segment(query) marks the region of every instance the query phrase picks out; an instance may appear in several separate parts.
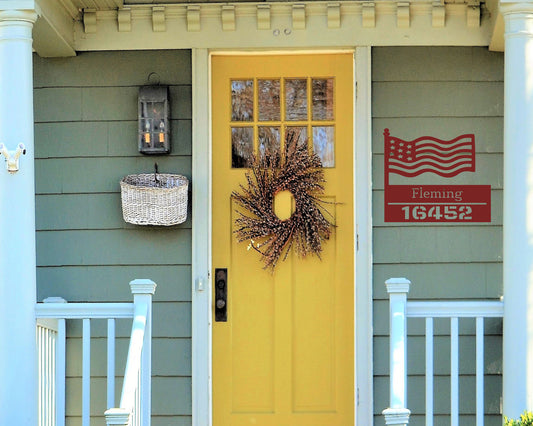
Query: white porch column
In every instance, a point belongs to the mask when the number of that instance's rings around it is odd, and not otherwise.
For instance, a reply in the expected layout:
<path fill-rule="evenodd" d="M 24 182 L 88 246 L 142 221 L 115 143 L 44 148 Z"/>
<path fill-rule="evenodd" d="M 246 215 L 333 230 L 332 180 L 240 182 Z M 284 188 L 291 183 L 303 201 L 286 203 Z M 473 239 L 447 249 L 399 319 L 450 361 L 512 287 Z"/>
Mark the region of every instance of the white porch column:
<path fill-rule="evenodd" d="M 0 365 L 0 425 L 37 426 L 37 367 L 35 310 L 36 292 L 35 214 L 33 116 L 32 28 L 37 16 L 34 10 L 34 2 L 25 0 L 11 1 L 1 0 L 0 5 L 0 143 L 13 152 L 21 142 L 26 146 L 26 155 L 20 158 L 20 171 L 11 175 L 7 172 L 3 155 L 0 161 Z"/>
<path fill-rule="evenodd" d="M 533 1 L 518 1 L 501 0 L 500 8 L 505 20 L 505 98 L 504 121 L 504 263 L 503 271 L 504 289 L 503 407 L 503 414 L 516 419 L 526 409 L 533 410 Z"/>

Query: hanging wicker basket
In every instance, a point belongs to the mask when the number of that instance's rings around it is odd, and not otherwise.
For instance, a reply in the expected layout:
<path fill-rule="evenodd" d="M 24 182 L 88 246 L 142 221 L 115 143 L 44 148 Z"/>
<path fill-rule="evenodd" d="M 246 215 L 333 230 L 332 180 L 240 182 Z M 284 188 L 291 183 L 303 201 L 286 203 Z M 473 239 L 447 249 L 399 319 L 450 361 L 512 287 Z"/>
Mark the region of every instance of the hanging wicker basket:
<path fill-rule="evenodd" d="M 152 173 L 148 174 L 127 175 L 120 181 L 123 217 L 126 222 L 138 225 L 151 225 L 170 226 L 182 223 L 186 220 L 187 214 L 188 186 L 188 179 L 181 175 Z"/>

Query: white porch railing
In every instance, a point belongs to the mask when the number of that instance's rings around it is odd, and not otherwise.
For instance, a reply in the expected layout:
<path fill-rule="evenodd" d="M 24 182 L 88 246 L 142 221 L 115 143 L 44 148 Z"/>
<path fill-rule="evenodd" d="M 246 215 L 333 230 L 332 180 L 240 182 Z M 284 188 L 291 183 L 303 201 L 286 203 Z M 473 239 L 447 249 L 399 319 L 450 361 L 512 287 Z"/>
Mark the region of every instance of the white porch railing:
<path fill-rule="evenodd" d="M 459 426 L 459 318 L 475 318 L 476 328 L 475 370 L 476 384 L 476 426 L 484 426 L 484 318 L 503 317 L 503 301 L 407 301 L 410 281 L 404 278 L 392 278 L 386 281 L 387 290 L 389 294 L 390 305 L 390 407 L 382 411 L 387 425 L 408 425 L 410 413 L 407 404 L 407 317 L 425 318 L 425 410 L 426 426 L 433 426 L 434 418 L 434 345 L 433 339 L 434 335 L 433 322 L 434 318 L 450 318 L 450 422 L 451 426 Z"/>
<path fill-rule="evenodd" d="M 36 306 L 38 348 L 39 352 L 39 426 L 65 426 L 66 340 L 66 320 L 81 320 L 83 324 L 82 331 L 82 405 L 81 410 L 82 426 L 89 426 L 91 419 L 91 319 L 107 319 L 107 410 L 105 414 L 107 425 L 142 426 L 150 426 L 151 402 L 151 332 L 152 298 L 156 285 L 152 280 L 138 279 L 129 283 L 134 297 L 134 303 L 69 303 L 59 298 L 50 298 Z M 115 404 L 115 335 L 116 319 L 133 318 L 132 329 L 120 404 L 118 409 Z"/>

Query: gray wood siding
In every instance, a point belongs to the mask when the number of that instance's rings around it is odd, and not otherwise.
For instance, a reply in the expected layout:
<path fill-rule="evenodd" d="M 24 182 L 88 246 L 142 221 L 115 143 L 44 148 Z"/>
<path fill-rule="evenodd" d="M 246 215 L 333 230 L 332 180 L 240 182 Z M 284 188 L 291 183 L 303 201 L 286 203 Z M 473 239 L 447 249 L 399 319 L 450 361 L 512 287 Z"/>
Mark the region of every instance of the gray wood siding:
<path fill-rule="evenodd" d="M 191 410 L 191 219 L 175 227 L 140 227 L 124 223 L 122 218 L 119 181 L 124 175 L 153 171 L 156 161 L 161 172 L 172 172 L 191 177 L 191 60 L 189 51 L 134 51 L 116 52 L 80 53 L 76 58 L 46 59 L 34 56 L 34 85 L 36 172 L 37 281 L 39 302 L 49 296 L 61 296 L 70 301 L 132 301 L 128 282 L 135 278 L 151 278 L 158 284 L 154 299 L 153 324 L 153 425 L 189 425 Z M 148 74 L 157 73 L 161 83 L 170 86 L 172 150 L 169 156 L 143 156 L 137 152 L 137 96 L 139 87 L 147 83 Z M 68 327 L 67 425 L 81 425 L 81 323 L 71 322 Z M 105 322 L 95 320 L 92 325 L 92 413 L 101 417 L 105 408 Z M 120 320 L 117 326 L 117 359 L 126 355 L 131 323 Z M 119 361 L 116 366 L 117 376 L 123 375 L 124 363 Z M 122 381 L 117 379 L 117 402 Z"/>
<path fill-rule="evenodd" d="M 412 282 L 409 299 L 498 299 L 502 294 L 503 115 L 503 54 L 489 52 L 486 48 L 454 47 L 386 47 L 373 49 L 372 71 L 373 181 L 373 249 L 374 407 L 376 426 L 384 423 L 380 411 L 388 406 L 389 391 L 388 326 L 388 301 L 384 281 L 391 277 L 408 277 Z M 408 141 L 424 135 L 447 139 L 473 132 L 476 138 L 476 173 L 464 173 L 454 178 L 454 184 L 491 185 L 492 207 L 492 223 L 452 224 L 384 223 L 384 182 L 383 131 L 388 127 L 392 135 Z M 501 320 L 491 320 L 486 323 L 485 356 L 487 378 L 485 384 L 486 425 L 501 425 L 499 396 L 501 391 Z M 408 404 L 413 413 L 409 424 L 424 425 L 424 328 L 419 320 L 409 320 Z M 475 425 L 475 367 L 471 352 L 475 341 L 473 321 L 460 322 L 460 425 Z M 435 425 L 449 424 L 449 322 L 437 321 L 435 325 L 435 372 Z M 447 179 L 426 173 L 412 180 L 413 184 L 448 184 Z"/>

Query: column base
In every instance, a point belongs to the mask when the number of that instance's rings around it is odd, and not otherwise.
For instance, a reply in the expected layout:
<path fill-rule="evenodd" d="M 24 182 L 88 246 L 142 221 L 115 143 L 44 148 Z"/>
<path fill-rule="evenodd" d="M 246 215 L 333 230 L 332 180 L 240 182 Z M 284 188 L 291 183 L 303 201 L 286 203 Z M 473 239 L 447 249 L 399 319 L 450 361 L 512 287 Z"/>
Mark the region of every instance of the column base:
<path fill-rule="evenodd" d="M 386 408 L 382 413 L 385 418 L 385 425 L 407 425 L 409 422 L 410 410 L 406 408 Z"/>

